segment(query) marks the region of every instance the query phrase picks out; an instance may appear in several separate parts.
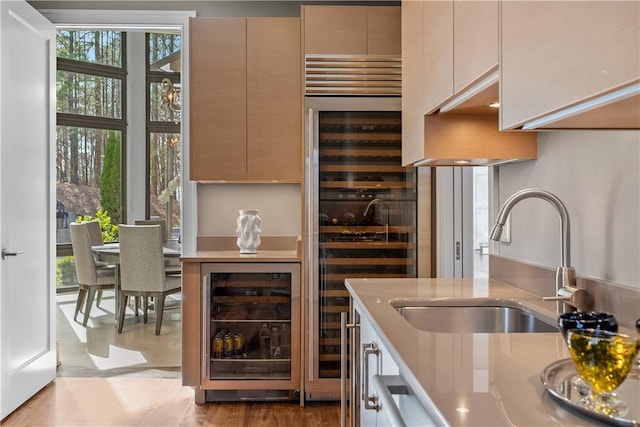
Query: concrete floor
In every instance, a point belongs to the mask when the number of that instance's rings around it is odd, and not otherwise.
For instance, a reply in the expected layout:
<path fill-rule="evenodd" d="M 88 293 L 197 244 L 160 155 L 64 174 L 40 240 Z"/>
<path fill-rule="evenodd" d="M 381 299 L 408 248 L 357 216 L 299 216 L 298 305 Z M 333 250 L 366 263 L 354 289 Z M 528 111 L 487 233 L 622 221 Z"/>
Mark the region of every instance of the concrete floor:
<path fill-rule="evenodd" d="M 144 324 L 141 315 L 136 318 L 132 309 L 128 307 L 122 334 L 117 333 L 114 314 L 115 300 L 113 292 L 106 291 L 100 307 L 92 306 L 89 321 L 86 328 L 81 325 L 82 313 L 77 316 L 80 322 L 72 320 L 77 297 L 76 292 L 57 295 L 57 336 L 60 364 L 57 376 L 105 377 L 127 375 L 139 375 L 155 377 L 180 377 L 181 347 L 180 294 L 169 296 L 166 303 L 161 332 L 159 336 L 155 336 L 155 312 L 150 312 L 148 323 Z"/>

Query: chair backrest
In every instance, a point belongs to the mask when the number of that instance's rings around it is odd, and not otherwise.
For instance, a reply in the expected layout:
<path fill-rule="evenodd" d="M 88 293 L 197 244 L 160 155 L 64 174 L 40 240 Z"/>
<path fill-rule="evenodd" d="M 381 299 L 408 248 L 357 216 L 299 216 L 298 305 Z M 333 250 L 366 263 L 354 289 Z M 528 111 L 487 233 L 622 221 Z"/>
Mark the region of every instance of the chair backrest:
<path fill-rule="evenodd" d="M 135 291 L 166 291 L 164 260 L 162 245 L 161 225 L 127 225 L 121 224 L 119 228 L 120 250 L 120 284 L 122 290 Z"/>
<path fill-rule="evenodd" d="M 97 277 L 95 260 L 93 252 L 87 223 L 77 223 L 73 222 L 69 226 L 78 281 L 82 284 L 87 285 L 97 284 Z"/>
<path fill-rule="evenodd" d="M 94 220 L 95 221 L 89 221 L 84 223 L 87 227 L 89 234 L 91 246 L 96 246 L 103 245 L 104 243 L 102 235 L 102 231 L 98 221 Z"/>
<path fill-rule="evenodd" d="M 137 225 L 161 225 L 162 239 L 163 242 L 167 242 L 168 238 L 166 227 L 166 222 L 163 220 L 143 220 L 139 219 L 141 220 L 134 220 L 134 224 Z"/>

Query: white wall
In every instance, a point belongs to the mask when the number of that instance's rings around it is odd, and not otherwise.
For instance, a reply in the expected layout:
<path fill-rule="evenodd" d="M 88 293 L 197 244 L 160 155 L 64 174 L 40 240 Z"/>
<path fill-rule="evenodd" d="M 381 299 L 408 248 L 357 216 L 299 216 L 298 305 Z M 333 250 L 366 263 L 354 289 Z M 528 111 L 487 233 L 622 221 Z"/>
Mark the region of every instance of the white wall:
<path fill-rule="evenodd" d="M 568 209 L 571 223 L 571 263 L 576 269 L 577 275 L 602 279 L 640 289 L 640 131 L 555 131 L 538 133 L 539 160 L 501 166 L 498 171 L 498 186 L 493 190 L 499 194 L 500 205 L 513 193 L 523 188 L 536 187 L 550 191 L 560 198 Z M 552 206 L 541 199 L 526 199 L 515 206 L 511 214 L 511 243 L 494 244 L 494 252 L 512 259 L 554 268 L 560 263 L 560 220 Z"/>
<path fill-rule="evenodd" d="M 261 229 L 263 236 L 293 236 L 302 235 L 302 211 L 301 186 L 297 184 L 198 184 L 197 189 L 198 211 L 198 218 L 197 235 L 228 236 L 235 236 L 236 222 L 240 209 L 259 209 L 259 215 L 262 220 Z"/>

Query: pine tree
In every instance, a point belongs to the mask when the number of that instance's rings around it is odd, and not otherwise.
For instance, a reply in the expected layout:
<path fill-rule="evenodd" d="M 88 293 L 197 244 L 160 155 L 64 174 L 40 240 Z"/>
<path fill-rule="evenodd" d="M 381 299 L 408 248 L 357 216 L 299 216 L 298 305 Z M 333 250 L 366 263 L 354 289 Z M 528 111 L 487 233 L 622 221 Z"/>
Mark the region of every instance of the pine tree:
<path fill-rule="evenodd" d="M 101 205 L 103 210 L 107 212 L 113 224 L 119 224 L 121 219 L 120 204 L 120 139 L 118 133 L 110 130 L 108 135 L 100 184 Z"/>

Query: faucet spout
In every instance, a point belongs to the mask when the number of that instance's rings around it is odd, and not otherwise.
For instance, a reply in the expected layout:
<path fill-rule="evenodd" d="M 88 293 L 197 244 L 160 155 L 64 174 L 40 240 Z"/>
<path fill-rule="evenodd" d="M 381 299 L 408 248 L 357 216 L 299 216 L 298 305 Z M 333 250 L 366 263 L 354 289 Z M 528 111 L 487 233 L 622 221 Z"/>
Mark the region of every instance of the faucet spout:
<path fill-rule="evenodd" d="M 555 207 L 560 216 L 561 224 L 561 261 L 559 266 L 556 271 L 556 297 L 544 297 L 545 300 L 552 300 L 563 301 L 579 309 L 584 308 L 588 303 L 588 297 L 585 290 L 576 288 L 576 280 L 574 268 L 570 266 L 570 224 L 568 212 L 565 206 L 559 198 L 550 192 L 541 189 L 533 188 L 528 189 L 524 189 L 515 193 L 507 199 L 500 209 L 497 216 L 496 222 L 490 233 L 489 238 L 495 241 L 499 241 L 504 226 L 508 216 L 515 205 L 522 200 L 529 198 L 537 198 L 545 200 Z"/>
<path fill-rule="evenodd" d="M 491 240 L 498 241 L 500 237 L 508 216 L 515 205 L 522 200 L 529 198 L 539 198 L 545 200 L 554 206 L 560 215 L 561 223 L 561 267 L 570 267 L 570 224 L 568 212 L 565 206 L 559 198 L 553 194 L 545 190 L 533 188 L 529 189 L 524 189 L 515 193 L 507 199 L 499 211 L 495 224 L 489 236 Z"/>

